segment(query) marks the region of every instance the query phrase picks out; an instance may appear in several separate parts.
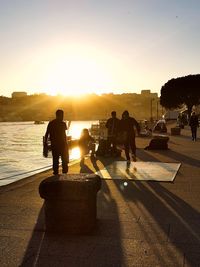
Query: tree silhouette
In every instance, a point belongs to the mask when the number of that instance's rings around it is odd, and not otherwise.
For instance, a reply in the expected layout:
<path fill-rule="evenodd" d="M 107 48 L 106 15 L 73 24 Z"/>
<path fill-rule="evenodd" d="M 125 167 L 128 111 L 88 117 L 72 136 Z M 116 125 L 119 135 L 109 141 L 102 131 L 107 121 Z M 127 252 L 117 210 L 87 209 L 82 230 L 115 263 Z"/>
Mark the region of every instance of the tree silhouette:
<path fill-rule="evenodd" d="M 190 116 L 192 110 L 192 106 L 200 104 L 200 74 L 195 74 L 197 75 L 190 75 L 169 80 L 169 81 L 162 86 L 161 91 L 160 104 L 164 107 L 170 109 L 175 108 L 179 108 L 184 104 L 187 106 L 188 110 L 188 115 Z"/>

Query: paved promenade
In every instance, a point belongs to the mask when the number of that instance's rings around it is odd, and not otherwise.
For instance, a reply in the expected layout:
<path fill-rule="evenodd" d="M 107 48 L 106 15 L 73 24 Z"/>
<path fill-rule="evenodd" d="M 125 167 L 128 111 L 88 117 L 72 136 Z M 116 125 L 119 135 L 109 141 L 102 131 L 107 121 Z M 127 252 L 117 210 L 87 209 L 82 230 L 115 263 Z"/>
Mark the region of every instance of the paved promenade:
<path fill-rule="evenodd" d="M 137 138 L 137 156 L 139 161 L 181 162 L 181 166 L 173 183 L 163 182 L 144 182 L 127 180 L 127 185 L 121 180 L 102 180 L 102 188 L 98 195 L 97 203 L 98 221 L 96 230 L 90 235 L 75 236 L 50 234 L 45 233 L 44 228 L 43 201 L 38 194 L 38 185 L 45 178 L 51 175 L 50 171 L 45 172 L 8 186 L 0 188 L 0 266 L 29 266 L 53 267 L 57 266 L 82 267 L 89 266 L 93 267 L 122 266 L 127 267 L 132 266 L 153 267 L 158 266 L 165 267 L 200 266 L 200 139 L 195 142 L 191 141 L 189 128 L 185 128 L 180 136 L 170 136 L 169 151 L 147 151 L 143 148 L 149 144 L 149 138 Z M 93 160 L 87 159 L 83 165 L 78 163 L 70 167 L 70 173 L 91 172 L 97 171 L 112 163 L 113 159 L 106 158 Z M 198 135 L 200 136 L 200 129 Z"/>

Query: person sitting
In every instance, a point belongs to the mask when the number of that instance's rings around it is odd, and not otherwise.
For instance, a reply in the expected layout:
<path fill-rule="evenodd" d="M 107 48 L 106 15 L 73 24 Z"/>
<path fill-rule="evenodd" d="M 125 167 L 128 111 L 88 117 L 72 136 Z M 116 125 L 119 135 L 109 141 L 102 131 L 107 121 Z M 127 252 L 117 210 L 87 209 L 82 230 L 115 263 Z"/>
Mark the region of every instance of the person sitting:
<path fill-rule="evenodd" d="M 86 128 L 85 127 L 82 131 L 79 141 L 79 146 L 81 154 L 81 158 L 85 158 L 83 157 L 91 151 L 91 156 L 93 156 L 95 152 L 95 142 L 94 138 L 90 135 L 88 129 Z"/>

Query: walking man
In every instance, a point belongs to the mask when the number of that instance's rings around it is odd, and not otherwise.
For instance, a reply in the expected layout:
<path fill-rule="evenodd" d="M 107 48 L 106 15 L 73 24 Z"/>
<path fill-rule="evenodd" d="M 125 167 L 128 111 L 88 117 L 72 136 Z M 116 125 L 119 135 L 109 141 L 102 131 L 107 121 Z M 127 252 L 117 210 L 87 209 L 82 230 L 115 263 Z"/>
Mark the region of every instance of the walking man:
<path fill-rule="evenodd" d="M 47 144 L 48 137 L 50 137 L 51 147 L 53 159 L 53 174 L 56 175 L 59 173 L 59 157 L 61 157 L 62 163 L 62 172 L 67 174 L 68 170 L 69 157 L 68 148 L 66 134 L 67 127 L 65 122 L 63 121 L 64 115 L 64 114 L 63 110 L 57 110 L 56 113 L 56 119 L 53 120 L 49 122 L 46 132 L 44 140 L 44 146 L 48 145 Z"/>
<path fill-rule="evenodd" d="M 116 117 L 116 111 L 112 111 L 111 114 L 111 118 L 108 119 L 106 123 L 106 127 L 108 130 L 108 137 L 107 139 L 108 149 L 109 151 L 110 149 L 113 154 L 117 153 L 116 152 L 116 138 L 119 131 L 120 124 L 120 120 Z M 111 150 L 111 146 L 112 146 L 112 150 Z"/>
<path fill-rule="evenodd" d="M 132 160 L 135 161 L 136 161 L 136 151 L 135 136 L 135 132 L 134 128 L 135 126 L 139 135 L 140 129 L 140 127 L 138 122 L 133 118 L 129 116 L 129 112 L 127 110 L 123 112 L 121 122 L 121 132 L 122 130 L 124 140 L 123 140 L 125 152 L 126 157 L 128 165 L 130 163 L 130 159 L 129 150 L 131 149 L 132 156 Z"/>
<path fill-rule="evenodd" d="M 190 128 L 191 126 L 192 140 L 195 141 L 196 141 L 197 137 L 197 127 L 199 127 L 198 116 L 194 113 L 196 112 L 192 112 L 189 122 Z"/>

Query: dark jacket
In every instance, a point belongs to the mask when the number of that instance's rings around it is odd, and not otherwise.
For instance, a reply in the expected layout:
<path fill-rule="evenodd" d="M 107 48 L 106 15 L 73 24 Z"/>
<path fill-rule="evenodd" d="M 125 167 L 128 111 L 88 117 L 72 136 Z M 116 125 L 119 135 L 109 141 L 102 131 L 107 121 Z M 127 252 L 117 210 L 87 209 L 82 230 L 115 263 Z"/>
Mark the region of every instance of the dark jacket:
<path fill-rule="evenodd" d="M 122 132 L 126 132 L 128 136 L 134 136 L 135 134 L 134 125 L 136 128 L 138 133 L 140 132 L 140 128 L 139 124 L 134 118 L 130 117 L 126 118 L 121 119 L 121 130 Z"/>
<path fill-rule="evenodd" d="M 190 118 L 189 125 L 192 127 L 199 127 L 198 116 L 196 115 L 192 115 Z"/>
<path fill-rule="evenodd" d="M 45 136 L 50 136 L 51 145 L 52 149 L 56 149 L 61 150 L 66 148 L 67 144 L 66 132 L 67 128 L 66 124 L 64 121 L 60 121 L 56 119 L 50 121 L 47 127 L 47 130 Z"/>
<path fill-rule="evenodd" d="M 119 131 L 120 127 L 120 120 L 117 118 L 109 118 L 106 123 L 106 127 L 108 130 L 108 136 L 116 136 Z"/>

